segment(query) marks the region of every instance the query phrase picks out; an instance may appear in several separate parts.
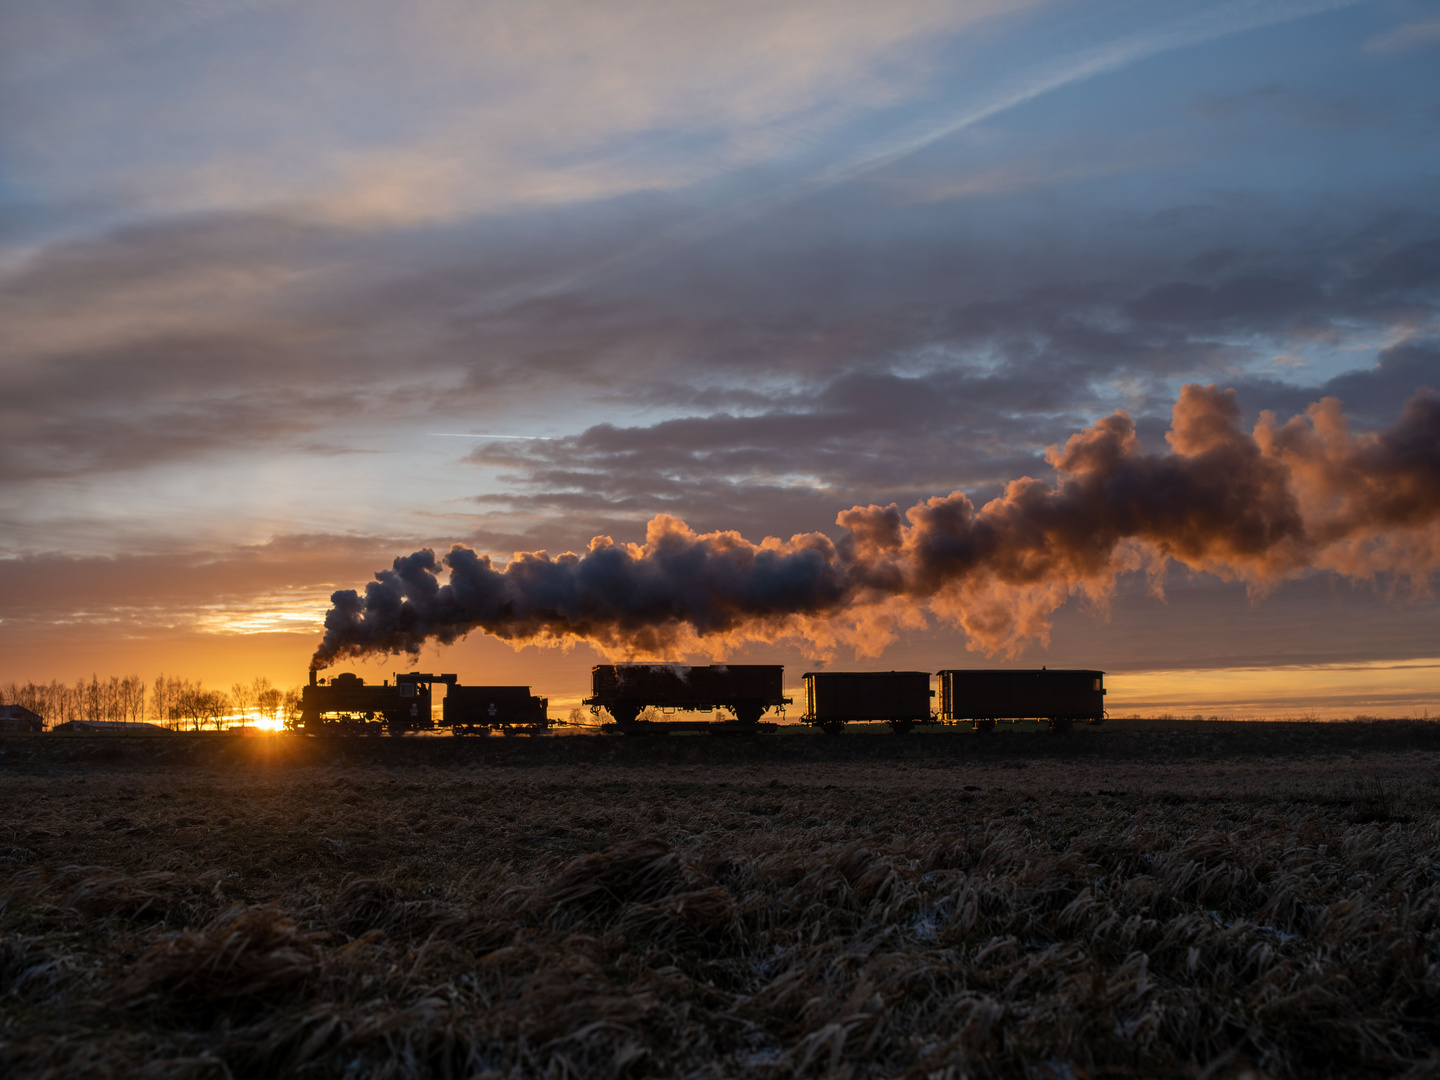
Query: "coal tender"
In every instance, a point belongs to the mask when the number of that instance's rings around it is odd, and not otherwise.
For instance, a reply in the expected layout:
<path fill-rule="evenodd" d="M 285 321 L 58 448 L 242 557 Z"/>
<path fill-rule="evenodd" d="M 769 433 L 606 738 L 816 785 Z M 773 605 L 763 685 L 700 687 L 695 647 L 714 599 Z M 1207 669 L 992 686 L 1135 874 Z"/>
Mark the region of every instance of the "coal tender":
<path fill-rule="evenodd" d="M 494 730 L 509 735 L 536 735 L 548 732 L 550 724 L 547 713 L 548 699 L 532 695 L 529 686 L 468 686 L 454 685 L 448 691 L 442 708 L 443 724 L 449 727 L 453 736 L 488 735 Z"/>
<path fill-rule="evenodd" d="M 886 672 L 813 672 L 805 674 L 806 712 L 801 720 L 830 734 L 842 733 L 847 723 L 864 722 L 887 722 L 897 734 L 907 732 L 917 723 L 933 721 L 930 673 L 915 671 L 890 671 Z"/>
<path fill-rule="evenodd" d="M 603 708 L 614 720 L 602 730 L 630 734 L 652 733 L 661 734 L 679 730 L 703 730 L 716 733 L 770 730 L 776 725 L 760 722 L 765 713 L 772 708 L 782 711 L 792 700 L 783 696 L 783 665 L 749 665 L 605 664 L 592 668 L 592 696 L 583 701 L 595 712 Z M 734 721 L 640 721 L 638 716 L 648 708 L 666 713 L 728 710 L 734 717 Z"/>
<path fill-rule="evenodd" d="M 992 669 L 948 669 L 937 673 L 940 684 L 940 719 L 945 722 L 971 720 L 978 732 L 992 731 L 998 720 L 1038 719 L 1048 721 L 1054 731 L 1068 731 L 1076 721 L 1099 725 L 1105 720 L 1103 670 L 1043 669 L 1038 670 Z"/>

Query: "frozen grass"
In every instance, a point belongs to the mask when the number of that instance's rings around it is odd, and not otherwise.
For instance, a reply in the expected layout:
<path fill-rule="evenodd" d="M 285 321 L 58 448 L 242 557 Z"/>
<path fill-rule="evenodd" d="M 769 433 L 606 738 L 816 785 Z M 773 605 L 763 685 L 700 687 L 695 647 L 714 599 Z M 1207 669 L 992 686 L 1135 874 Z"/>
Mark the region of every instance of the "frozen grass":
<path fill-rule="evenodd" d="M 523 1076 L 1302 1077 L 1433 1076 L 1440 1068 L 1440 756 L 1418 752 L 1194 762 L 994 761 L 931 768 L 910 763 L 700 767 L 138 769 L 104 766 L 0 775 L 0 1074 L 11 1076 Z"/>

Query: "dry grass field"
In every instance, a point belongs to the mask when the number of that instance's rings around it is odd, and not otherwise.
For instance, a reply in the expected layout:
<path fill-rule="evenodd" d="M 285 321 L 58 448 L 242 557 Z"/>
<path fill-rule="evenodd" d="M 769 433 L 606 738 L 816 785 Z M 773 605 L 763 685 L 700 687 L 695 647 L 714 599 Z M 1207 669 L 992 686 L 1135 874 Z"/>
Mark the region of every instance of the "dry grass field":
<path fill-rule="evenodd" d="M 79 761 L 26 757 L 12 739 L 0 767 L 0 1074 L 12 1077 L 792 1076 L 1029 1077 L 1434 1077 L 1440 1065 L 1440 752 L 1405 747 L 1239 756 L 1218 752 L 1129 756 L 1002 753 L 935 760 L 701 763 L 565 762 L 389 764 L 266 757 L 175 764 L 132 754 Z"/>

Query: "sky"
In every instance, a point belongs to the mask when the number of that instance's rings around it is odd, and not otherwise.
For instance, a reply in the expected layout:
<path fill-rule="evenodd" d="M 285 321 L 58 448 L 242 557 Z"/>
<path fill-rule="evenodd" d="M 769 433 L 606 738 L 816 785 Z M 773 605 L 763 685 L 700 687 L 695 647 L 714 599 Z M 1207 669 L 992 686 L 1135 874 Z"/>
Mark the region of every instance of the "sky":
<path fill-rule="evenodd" d="M 963 491 L 977 512 L 1023 477 L 1053 492 L 1118 410 L 1130 417 L 1128 458 L 1161 470 L 1188 385 L 1211 386 L 1233 432 L 1288 431 L 1293 454 L 1260 454 L 1298 484 L 1321 466 L 1295 447 L 1309 407 L 1333 397 L 1356 462 L 1409 439 L 1411 504 L 1436 504 L 1436 431 L 1413 419 L 1440 387 L 1440 8 L 1426 1 L 1051 2 L 585 3 L 331 0 L 0 0 L 0 682 L 165 671 L 222 686 L 260 674 L 285 687 L 303 682 L 336 590 L 361 590 L 398 557 L 462 544 L 503 566 L 518 552 L 586 552 L 597 535 L 642 553 L 655 518 L 787 552 L 856 538 L 849 508 L 913 507 Z M 1421 510 L 1316 539 L 1335 490 L 1313 477 L 1301 492 L 1306 557 L 1258 560 L 1134 535 L 1096 566 L 996 599 L 986 578 L 859 603 L 852 574 L 839 601 L 792 619 L 645 640 L 664 659 L 784 662 L 789 686 L 806 670 L 1037 666 L 1105 669 L 1111 710 L 1239 715 L 1413 715 L 1440 709 L 1439 517 Z M 335 667 L 378 679 L 400 669 L 455 671 L 465 683 L 530 683 L 562 712 L 586 693 L 592 663 L 639 654 L 624 634 L 504 641 L 468 623 L 409 656 L 348 655 Z M 996 636 L 980 615 L 999 602 L 1021 626 Z M 1230 470 L 1195 458 L 1201 480 Z"/>

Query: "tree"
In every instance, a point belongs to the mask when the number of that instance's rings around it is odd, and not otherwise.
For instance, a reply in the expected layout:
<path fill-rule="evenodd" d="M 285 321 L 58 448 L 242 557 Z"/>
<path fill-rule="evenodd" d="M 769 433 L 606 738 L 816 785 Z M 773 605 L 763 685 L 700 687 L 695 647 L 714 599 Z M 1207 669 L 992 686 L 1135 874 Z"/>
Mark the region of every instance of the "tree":
<path fill-rule="evenodd" d="M 155 723 L 168 726 L 171 719 L 171 711 L 172 703 L 170 681 L 162 672 L 156 677 L 151 694 L 151 716 Z"/>
<path fill-rule="evenodd" d="M 284 692 L 273 686 L 267 678 L 261 677 L 254 681 L 252 688 L 257 706 L 261 714 L 272 726 L 276 724 L 284 704 L 285 696 Z"/>
<path fill-rule="evenodd" d="M 145 683 L 136 675 L 132 674 L 119 682 L 120 713 L 126 723 L 138 723 L 144 721 L 146 688 Z"/>
<path fill-rule="evenodd" d="M 99 684 L 100 712 L 103 719 L 112 723 L 118 723 L 123 722 L 124 717 L 121 705 L 121 680 L 117 677 L 112 675 L 103 683 Z"/>
<path fill-rule="evenodd" d="M 92 672 L 92 680 L 87 684 L 83 678 L 78 680 L 75 688 L 81 703 L 81 712 L 85 719 L 91 721 L 97 721 L 101 719 L 100 702 L 100 690 L 97 676 Z"/>
<path fill-rule="evenodd" d="M 254 695 L 249 685 L 237 682 L 231 687 L 230 699 L 240 719 L 242 725 L 246 722 L 249 713 L 254 704 Z"/>
<path fill-rule="evenodd" d="M 224 720 L 233 707 L 233 703 L 225 693 L 220 691 L 199 691 L 201 718 L 212 724 L 217 731 L 221 730 Z"/>
<path fill-rule="evenodd" d="M 203 725 L 212 722 L 215 703 L 214 692 L 206 691 L 199 681 L 175 679 L 176 688 L 173 707 L 173 714 L 182 725 L 187 722 L 192 730 L 199 731 Z"/>
<path fill-rule="evenodd" d="M 294 730 L 298 727 L 302 712 L 303 696 L 302 688 L 297 686 L 285 691 L 283 703 L 284 725 L 287 730 Z"/>

